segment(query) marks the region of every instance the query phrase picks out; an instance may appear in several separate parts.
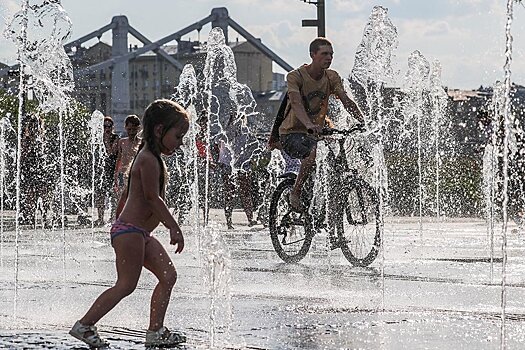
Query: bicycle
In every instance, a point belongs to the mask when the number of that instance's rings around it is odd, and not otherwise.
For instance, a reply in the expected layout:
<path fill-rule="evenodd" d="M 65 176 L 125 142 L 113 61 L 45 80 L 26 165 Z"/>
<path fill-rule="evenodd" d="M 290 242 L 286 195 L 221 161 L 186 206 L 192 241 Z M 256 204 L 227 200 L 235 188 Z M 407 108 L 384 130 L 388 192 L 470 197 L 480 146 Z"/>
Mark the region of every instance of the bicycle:
<path fill-rule="evenodd" d="M 350 168 L 347 159 L 347 150 L 344 146 L 346 138 L 357 132 L 363 132 L 361 125 L 348 130 L 323 129 L 322 136 L 335 135 L 343 136 L 337 139 L 340 152 L 336 155 L 334 148 L 328 145 L 328 153 L 325 161 L 329 161 L 333 171 L 327 193 L 329 202 L 325 212 L 320 212 L 314 216 L 307 210 L 297 211 L 292 208 L 289 202 L 289 194 L 295 182 L 296 175 L 290 173 L 279 176 L 284 179 L 276 188 L 272 195 L 269 212 L 269 224 L 271 240 L 275 251 L 282 260 L 288 263 L 298 262 L 306 255 L 311 245 L 313 237 L 322 229 L 327 229 L 332 250 L 340 247 L 346 259 L 355 266 L 365 267 L 371 264 L 377 256 L 380 248 L 382 228 L 378 195 L 375 189 L 358 175 L 357 170 Z M 303 208 L 309 208 L 313 197 L 314 172 L 305 183 L 301 196 Z"/>

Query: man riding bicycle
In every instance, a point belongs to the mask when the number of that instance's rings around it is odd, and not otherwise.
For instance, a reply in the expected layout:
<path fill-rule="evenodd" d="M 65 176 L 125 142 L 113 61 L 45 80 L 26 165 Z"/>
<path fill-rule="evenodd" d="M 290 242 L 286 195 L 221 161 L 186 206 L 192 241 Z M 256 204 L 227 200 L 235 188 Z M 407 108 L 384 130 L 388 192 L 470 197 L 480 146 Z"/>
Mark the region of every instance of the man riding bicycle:
<path fill-rule="evenodd" d="M 311 41 L 309 50 L 312 62 L 292 71 L 287 75 L 288 101 L 285 112 L 285 117 L 279 128 L 279 140 L 284 151 L 291 157 L 301 159 L 301 165 L 293 188 L 290 194 L 290 205 L 297 211 L 302 211 L 301 196 L 302 186 L 314 168 L 316 156 L 316 148 L 319 135 L 325 126 L 331 126 L 331 121 L 327 118 L 328 102 L 329 96 L 333 94 L 340 100 L 347 111 L 361 123 L 364 123 L 363 115 L 356 103 L 350 99 L 344 89 L 341 77 L 335 70 L 328 69 L 332 62 L 334 53 L 331 42 L 327 38 L 319 37 Z M 277 140 L 272 137 L 269 142 L 271 148 L 275 148 Z"/>

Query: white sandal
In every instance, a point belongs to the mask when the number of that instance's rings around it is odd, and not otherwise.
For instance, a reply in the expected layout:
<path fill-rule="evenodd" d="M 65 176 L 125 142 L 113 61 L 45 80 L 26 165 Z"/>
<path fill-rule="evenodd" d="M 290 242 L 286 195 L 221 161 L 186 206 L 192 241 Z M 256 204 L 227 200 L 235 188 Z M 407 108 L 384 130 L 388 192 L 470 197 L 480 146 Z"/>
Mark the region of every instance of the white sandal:
<path fill-rule="evenodd" d="M 180 344 L 186 342 L 186 337 L 183 335 L 169 330 L 165 327 L 161 327 L 158 331 L 152 331 L 148 330 L 146 334 L 146 338 L 145 345 L 147 347 L 161 347 L 172 346 Z"/>
<path fill-rule="evenodd" d="M 93 326 L 89 326 L 83 325 L 78 320 L 69 332 L 69 334 L 77 339 L 82 341 L 87 344 L 92 348 L 101 348 L 108 347 L 109 343 L 105 340 L 101 339 L 97 331 L 97 327 Z M 94 334 L 86 336 L 85 334 L 90 332 Z"/>

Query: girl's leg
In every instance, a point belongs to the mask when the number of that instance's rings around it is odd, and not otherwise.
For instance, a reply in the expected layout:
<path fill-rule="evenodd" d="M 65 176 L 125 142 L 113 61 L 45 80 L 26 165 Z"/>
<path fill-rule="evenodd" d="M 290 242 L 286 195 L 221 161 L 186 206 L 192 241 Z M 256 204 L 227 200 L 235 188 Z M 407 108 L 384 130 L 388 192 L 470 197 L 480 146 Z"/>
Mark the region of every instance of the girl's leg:
<path fill-rule="evenodd" d="M 298 209 L 302 210 L 301 195 L 302 188 L 306 180 L 311 173 L 314 169 L 316 162 L 316 147 L 313 147 L 308 157 L 301 160 L 301 165 L 295 181 L 294 185 L 290 194 L 290 204 L 294 209 Z"/>
<path fill-rule="evenodd" d="M 138 232 L 136 233 L 127 233 L 116 237 L 113 241 L 113 245 L 116 255 L 117 280 L 114 286 L 106 290 L 99 296 L 85 315 L 79 322 L 83 325 L 90 326 L 96 323 L 125 297 L 133 292 L 136 287 L 142 268 L 144 261 L 144 253 L 145 249 L 144 238 L 142 234 Z"/>
<path fill-rule="evenodd" d="M 253 203 L 251 183 L 251 177 L 249 173 L 243 172 L 239 172 L 238 174 L 239 194 L 244 210 L 248 220 L 249 224 L 252 224 L 253 218 Z"/>
<path fill-rule="evenodd" d="M 156 276 L 159 281 L 153 292 L 151 300 L 150 319 L 150 324 L 148 330 L 153 331 L 157 331 L 163 326 L 164 320 L 172 289 L 175 284 L 177 278 L 177 274 L 174 266 L 168 254 L 160 242 L 152 236 L 146 244 L 144 266 Z"/>

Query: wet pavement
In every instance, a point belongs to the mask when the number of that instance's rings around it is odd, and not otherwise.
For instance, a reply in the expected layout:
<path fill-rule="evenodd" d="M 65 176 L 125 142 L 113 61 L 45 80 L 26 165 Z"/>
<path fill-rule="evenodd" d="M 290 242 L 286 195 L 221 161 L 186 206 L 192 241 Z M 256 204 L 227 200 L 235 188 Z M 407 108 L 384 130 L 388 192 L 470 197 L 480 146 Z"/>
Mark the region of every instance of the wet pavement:
<path fill-rule="evenodd" d="M 231 254 L 231 276 L 226 293 L 213 299 L 216 313 L 210 313 L 211 295 L 205 279 L 204 260 L 198 253 L 197 234 L 186 228 L 186 248 L 182 255 L 171 254 L 179 275 L 165 322 L 168 327 L 182 331 L 189 337 L 184 349 L 200 349 L 219 348 L 266 349 L 501 349 L 501 236 L 496 234 L 494 263 L 491 277 L 490 244 L 485 222 L 473 219 L 453 219 L 437 222 L 425 222 L 421 233 L 417 218 L 388 218 L 385 227 L 385 252 L 369 268 L 358 268 L 350 265 L 339 250 L 327 251 L 325 235 L 317 235 L 308 255 L 298 264 L 284 264 L 273 250 L 267 229 L 260 225 L 248 227 L 242 212 L 234 212 L 235 231 L 226 230 L 222 213 L 219 209 L 211 214 Z M 15 284 L 14 231 L 4 232 L 0 272 L 0 349 L 86 349 L 80 342 L 67 335 L 69 328 L 86 310 L 97 296 L 115 280 L 114 258 L 107 228 L 90 229 L 42 230 L 23 231 L 19 238 L 18 280 Z M 136 291 L 99 322 L 100 333 L 110 340 L 113 349 L 142 349 L 148 320 L 150 295 L 155 283 L 154 277 L 145 270 Z M 506 345 L 507 349 L 525 349 L 525 235 L 511 222 L 508 232 Z M 167 231 L 159 230 L 155 234 L 165 245 L 168 241 Z"/>

